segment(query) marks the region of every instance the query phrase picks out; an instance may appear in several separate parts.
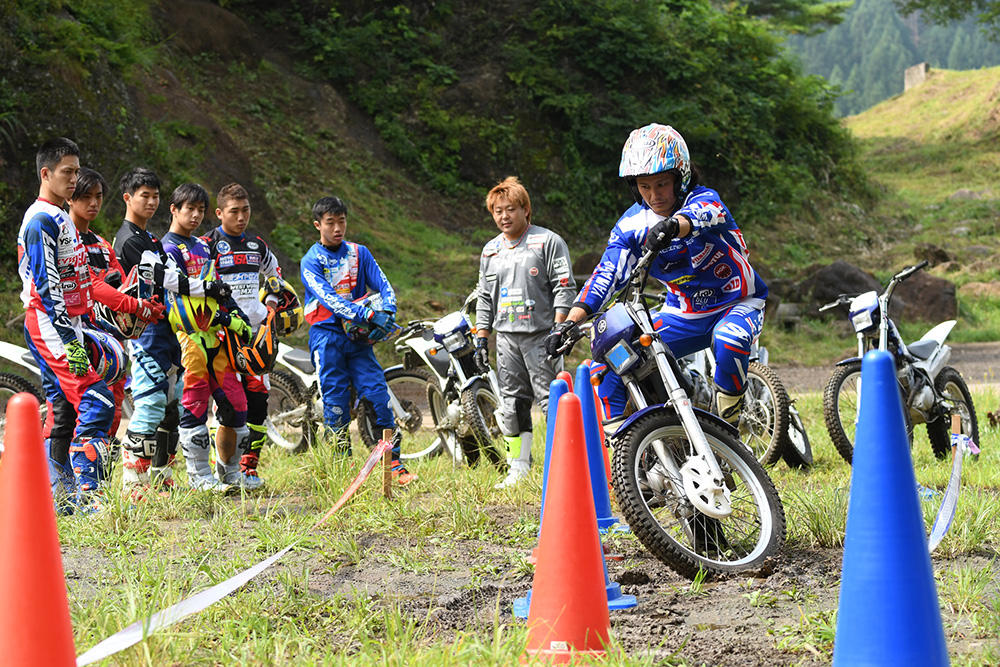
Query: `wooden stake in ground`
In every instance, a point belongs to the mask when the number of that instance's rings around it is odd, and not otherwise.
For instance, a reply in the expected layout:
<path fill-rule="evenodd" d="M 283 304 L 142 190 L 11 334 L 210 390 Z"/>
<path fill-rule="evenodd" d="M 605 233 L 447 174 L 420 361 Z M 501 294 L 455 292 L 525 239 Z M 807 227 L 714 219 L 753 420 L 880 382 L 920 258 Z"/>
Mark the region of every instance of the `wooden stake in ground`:
<path fill-rule="evenodd" d="M 954 434 L 961 434 L 961 416 L 954 413 L 951 417 L 951 432 Z M 952 439 L 952 449 L 953 461 L 957 451 L 957 441 Z"/>
<path fill-rule="evenodd" d="M 383 453 L 382 457 L 383 469 L 383 494 L 386 499 L 391 499 L 392 495 L 392 490 L 391 481 L 392 483 L 391 466 L 392 462 L 390 449 L 386 449 Z M 392 443 L 392 429 L 384 429 L 382 439 L 386 442 Z"/>

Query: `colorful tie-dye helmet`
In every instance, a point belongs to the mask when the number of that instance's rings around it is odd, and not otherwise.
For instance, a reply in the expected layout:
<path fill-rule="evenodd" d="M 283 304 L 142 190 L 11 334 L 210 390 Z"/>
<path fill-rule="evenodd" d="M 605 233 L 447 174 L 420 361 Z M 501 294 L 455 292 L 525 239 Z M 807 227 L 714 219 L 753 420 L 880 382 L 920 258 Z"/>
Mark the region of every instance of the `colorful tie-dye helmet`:
<path fill-rule="evenodd" d="M 118 382 L 125 376 L 127 359 L 126 354 L 120 342 L 107 332 L 87 328 L 83 328 L 84 345 L 92 366 L 108 385 Z"/>
<path fill-rule="evenodd" d="M 203 296 L 195 297 L 167 291 L 167 314 L 169 323 L 175 332 L 181 332 L 192 334 L 208 331 L 211 327 L 218 309 L 218 305 L 215 299 Z"/>
<path fill-rule="evenodd" d="M 676 192 L 678 196 L 687 194 L 691 186 L 692 172 L 689 152 L 683 137 L 671 126 L 654 123 L 637 129 L 631 132 L 623 147 L 619 171 L 619 176 L 626 179 L 637 203 L 642 203 L 636 184 L 636 177 L 672 171 L 676 174 Z"/>

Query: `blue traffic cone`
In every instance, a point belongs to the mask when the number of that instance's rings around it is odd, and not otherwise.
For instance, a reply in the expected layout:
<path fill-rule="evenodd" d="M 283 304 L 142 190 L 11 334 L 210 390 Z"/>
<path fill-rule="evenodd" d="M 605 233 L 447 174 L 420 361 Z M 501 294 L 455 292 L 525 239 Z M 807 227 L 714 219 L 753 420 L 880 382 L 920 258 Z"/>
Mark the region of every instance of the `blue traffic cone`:
<path fill-rule="evenodd" d="M 546 442 L 543 469 L 543 481 L 539 533 L 541 535 L 541 522 L 544 516 L 546 491 L 548 481 L 553 439 L 555 433 L 558 401 L 561 397 L 570 391 L 568 384 L 563 380 L 557 378 L 550 383 L 547 410 Z"/>
<path fill-rule="evenodd" d="M 583 411 L 583 417 L 590 478 L 599 529 L 603 532 L 620 521 L 616 517 L 612 516 L 606 476 L 605 475 L 603 448 L 597 419 L 593 388 L 590 382 L 590 364 L 584 363 L 577 367 L 574 393 L 580 398 Z"/>
<path fill-rule="evenodd" d="M 861 400 L 854 452 L 833 665 L 949 665 L 949 661 L 919 501 L 893 359 L 886 351 L 872 351 L 865 355 L 862 364 Z"/>

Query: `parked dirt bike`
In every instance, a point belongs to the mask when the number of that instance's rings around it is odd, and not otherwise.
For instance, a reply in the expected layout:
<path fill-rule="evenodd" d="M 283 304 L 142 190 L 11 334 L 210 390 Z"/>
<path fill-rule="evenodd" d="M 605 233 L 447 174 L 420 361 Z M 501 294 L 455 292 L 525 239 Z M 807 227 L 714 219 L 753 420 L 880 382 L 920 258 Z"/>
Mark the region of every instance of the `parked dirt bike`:
<path fill-rule="evenodd" d="M 477 303 L 475 291 L 465 301 L 461 309 L 434 321 L 410 321 L 395 342 L 395 350 L 403 355 L 403 367 L 412 372 L 425 372 L 431 379 L 428 388 L 429 403 L 439 437 L 436 445 L 447 449 L 455 460 L 475 464 L 485 455 L 493 463 L 501 463 L 505 458 L 500 429 L 500 392 L 496 372 L 491 368 L 485 373 L 481 373 L 475 361 L 475 341 L 469 311 Z M 433 454 L 441 450 L 426 451 Z"/>
<path fill-rule="evenodd" d="M 894 358 L 908 429 L 915 424 L 925 423 L 933 452 L 939 459 L 951 450 L 950 428 L 952 415 L 960 415 L 962 433 L 979 443 L 978 424 L 971 394 L 961 374 L 947 364 L 950 357 L 950 348 L 944 341 L 956 323 L 953 319 L 936 325 L 919 340 L 908 345 L 904 343 L 895 324 L 888 315 L 892 294 L 897 285 L 929 264 L 925 261 L 904 269 L 892 277 L 880 296 L 873 290 L 859 295 L 840 295 L 837 300 L 821 307 L 820 312 L 844 305 L 849 306 L 849 318 L 857 334 L 858 344 L 857 356 L 840 361 L 828 382 L 823 395 L 824 419 L 833 444 L 844 459 L 851 463 L 861 387 L 861 359 L 870 349 L 888 350 Z"/>
<path fill-rule="evenodd" d="M 621 376 L 635 410 L 618 425 L 609 443 L 614 447 L 613 482 L 616 496 L 629 526 L 647 549 L 668 566 L 692 579 L 703 569 L 709 573 L 728 573 L 757 570 L 780 549 L 785 537 L 785 518 L 782 503 L 771 479 L 752 453 L 738 440 L 738 431 L 715 415 L 693 405 L 680 366 L 654 328 L 651 312 L 642 292 L 654 253 L 644 253 L 630 276 L 630 285 L 610 308 L 595 319 L 592 328 L 592 356 Z"/>
<path fill-rule="evenodd" d="M 41 412 L 41 419 L 43 424 L 46 416 L 47 407 L 41 387 L 41 378 L 35 359 L 26 348 L 6 342 L 0 341 L 0 360 L 8 364 L 23 367 L 28 377 L 12 372 L 6 372 L 0 373 L 0 452 L 2 452 L 5 427 L 7 401 L 16 393 L 24 392 L 32 394 L 39 400 Z"/>
<path fill-rule="evenodd" d="M 274 443 L 293 452 L 302 452 L 314 445 L 323 432 L 323 406 L 317 371 L 308 352 L 279 342 L 275 365 L 270 374 L 268 437 Z M 401 437 L 401 458 L 408 459 L 426 455 L 428 449 L 432 449 L 437 438 L 428 398 L 427 388 L 431 382 L 430 377 L 420 370 L 407 370 L 398 365 L 385 370 L 390 403 Z M 351 417 L 356 420 L 360 438 L 366 446 L 373 447 L 383 435 L 376 427 L 374 409 L 368 401 L 356 399 L 352 390 Z"/>

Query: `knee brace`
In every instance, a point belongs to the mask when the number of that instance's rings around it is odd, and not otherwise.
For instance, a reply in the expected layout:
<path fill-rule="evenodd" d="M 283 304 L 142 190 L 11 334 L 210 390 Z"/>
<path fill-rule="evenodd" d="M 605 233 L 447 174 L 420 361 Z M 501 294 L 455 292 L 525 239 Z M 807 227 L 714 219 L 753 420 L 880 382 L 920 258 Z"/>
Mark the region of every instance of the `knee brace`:
<path fill-rule="evenodd" d="M 205 424 L 191 428 L 180 428 L 179 437 L 185 460 L 189 483 L 197 477 L 212 476 L 212 470 L 209 460 L 211 443 L 208 429 Z"/>

